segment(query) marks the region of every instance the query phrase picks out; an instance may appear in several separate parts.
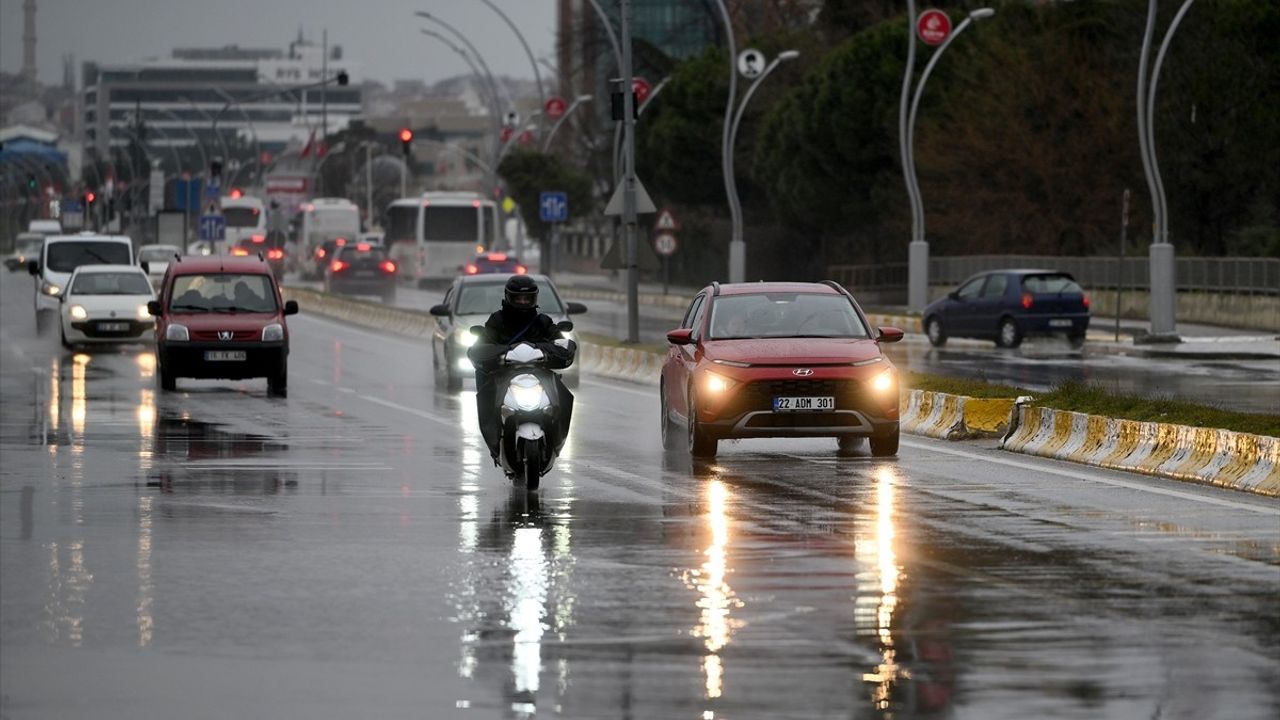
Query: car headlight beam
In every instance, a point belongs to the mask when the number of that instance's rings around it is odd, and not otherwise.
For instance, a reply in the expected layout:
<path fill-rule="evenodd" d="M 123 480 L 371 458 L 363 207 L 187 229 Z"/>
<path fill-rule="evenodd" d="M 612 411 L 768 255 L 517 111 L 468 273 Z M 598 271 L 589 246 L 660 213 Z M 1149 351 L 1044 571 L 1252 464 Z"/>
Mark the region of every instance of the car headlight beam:
<path fill-rule="evenodd" d="M 152 319 L 146 304 L 140 304 L 136 310 L 136 316 L 138 320 L 146 321 Z"/>
<path fill-rule="evenodd" d="M 704 387 L 709 393 L 717 394 L 725 392 L 736 384 L 734 380 L 715 373 L 707 372 L 703 383 Z"/>
<path fill-rule="evenodd" d="M 894 371 L 890 368 L 876 375 L 871 381 L 871 386 L 874 391 L 879 394 L 886 394 L 896 390 L 896 379 Z"/>
<path fill-rule="evenodd" d="M 469 348 L 475 345 L 478 341 L 478 337 L 472 333 L 471 333 L 469 329 L 458 332 L 456 337 L 459 345 L 464 348 Z"/>
<path fill-rule="evenodd" d="M 85 320 L 89 316 L 86 310 L 83 306 L 76 304 L 78 305 L 71 305 L 68 310 L 69 316 L 75 320 Z"/>
<path fill-rule="evenodd" d="M 41 289 L 44 294 L 55 297 L 61 294 L 62 288 L 57 284 L 45 281 L 42 285 Z"/>

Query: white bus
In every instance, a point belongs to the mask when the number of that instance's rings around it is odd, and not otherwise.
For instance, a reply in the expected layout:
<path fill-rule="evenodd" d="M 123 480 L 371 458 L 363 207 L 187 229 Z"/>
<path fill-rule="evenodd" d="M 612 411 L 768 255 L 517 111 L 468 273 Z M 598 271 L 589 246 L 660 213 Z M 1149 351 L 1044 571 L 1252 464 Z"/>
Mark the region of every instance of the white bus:
<path fill-rule="evenodd" d="M 431 280 L 452 279 L 477 254 L 495 246 L 495 241 L 499 234 L 499 213 L 497 204 L 478 193 L 431 191 L 414 198 L 402 198 L 391 203 L 387 210 L 385 228 L 385 244 L 400 269 L 401 277 L 419 285 Z"/>
<path fill-rule="evenodd" d="M 359 208 L 346 198 L 314 198 L 302 204 L 297 222 L 297 247 L 291 254 L 296 262 L 295 267 L 308 277 L 318 277 L 326 259 L 317 257 L 317 252 L 322 249 L 324 243 L 331 240 L 355 241 L 361 233 Z"/>

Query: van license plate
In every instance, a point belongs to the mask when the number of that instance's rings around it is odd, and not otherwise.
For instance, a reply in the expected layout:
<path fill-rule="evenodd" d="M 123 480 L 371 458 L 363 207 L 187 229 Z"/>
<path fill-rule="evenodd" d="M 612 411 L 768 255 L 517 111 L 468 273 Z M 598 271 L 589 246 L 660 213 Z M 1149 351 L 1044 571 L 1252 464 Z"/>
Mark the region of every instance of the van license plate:
<path fill-rule="evenodd" d="M 101 322 L 97 324 L 97 330 L 100 332 L 125 332 L 129 330 L 129 323 L 125 322 Z"/>
<path fill-rule="evenodd" d="M 773 402 L 774 412 L 830 411 L 835 409 L 834 396 L 824 396 L 812 397 L 806 396 L 804 397 L 774 397 Z"/>
<path fill-rule="evenodd" d="M 1068 328 L 1072 327 L 1073 323 L 1071 319 L 1061 318 L 1063 319 L 1052 319 L 1048 322 L 1050 327 L 1059 328 Z"/>
<path fill-rule="evenodd" d="M 242 362 L 246 360 L 247 356 L 246 351 L 206 351 L 203 358 L 207 361 L 237 361 Z"/>

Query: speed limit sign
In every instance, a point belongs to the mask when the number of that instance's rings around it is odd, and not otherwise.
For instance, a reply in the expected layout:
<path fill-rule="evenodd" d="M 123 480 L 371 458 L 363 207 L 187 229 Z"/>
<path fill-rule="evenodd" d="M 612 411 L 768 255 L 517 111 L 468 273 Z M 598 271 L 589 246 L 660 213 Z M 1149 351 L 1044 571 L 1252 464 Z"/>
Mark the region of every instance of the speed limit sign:
<path fill-rule="evenodd" d="M 660 233 L 654 239 L 654 249 L 659 255 L 666 256 L 671 256 L 676 252 L 678 245 L 675 235 L 670 233 Z"/>

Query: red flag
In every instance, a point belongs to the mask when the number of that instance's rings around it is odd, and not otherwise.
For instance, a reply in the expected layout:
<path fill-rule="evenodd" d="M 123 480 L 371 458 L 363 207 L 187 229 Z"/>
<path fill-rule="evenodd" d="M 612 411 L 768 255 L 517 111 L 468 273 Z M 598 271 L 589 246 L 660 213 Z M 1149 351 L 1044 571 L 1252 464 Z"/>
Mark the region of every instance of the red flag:
<path fill-rule="evenodd" d="M 312 130 L 306 143 L 300 153 L 300 157 L 307 157 L 310 153 L 313 147 L 315 138 L 315 131 Z"/>

